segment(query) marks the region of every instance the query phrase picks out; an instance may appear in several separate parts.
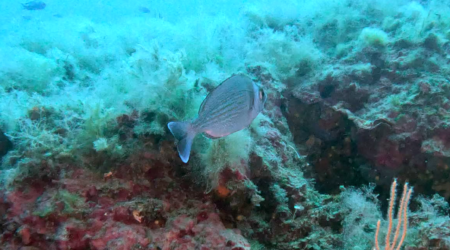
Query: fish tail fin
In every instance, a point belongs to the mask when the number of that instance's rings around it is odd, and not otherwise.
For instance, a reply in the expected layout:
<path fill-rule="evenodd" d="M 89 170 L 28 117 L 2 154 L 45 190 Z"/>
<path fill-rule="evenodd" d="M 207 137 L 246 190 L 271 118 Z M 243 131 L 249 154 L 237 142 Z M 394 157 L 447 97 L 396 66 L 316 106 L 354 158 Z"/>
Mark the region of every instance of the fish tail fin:
<path fill-rule="evenodd" d="M 177 147 L 179 155 L 181 159 L 184 163 L 187 163 L 189 159 L 192 144 L 193 140 L 196 135 L 196 133 L 192 127 L 191 123 L 187 122 L 169 122 L 167 126 L 171 132 L 178 141 Z"/>

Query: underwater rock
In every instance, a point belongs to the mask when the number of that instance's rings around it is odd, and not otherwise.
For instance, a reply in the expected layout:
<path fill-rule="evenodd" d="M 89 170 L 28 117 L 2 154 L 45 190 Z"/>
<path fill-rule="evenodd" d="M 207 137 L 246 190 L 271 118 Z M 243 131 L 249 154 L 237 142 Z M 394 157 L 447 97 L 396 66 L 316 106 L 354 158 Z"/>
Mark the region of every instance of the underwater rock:
<path fill-rule="evenodd" d="M 233 11 L 219 11 L 214 3 L 185 9 L 183 4 L 171 6 L 164 5 L 132 6 L 130 14 L 120 6 L 93 4 L 92 10 L 65 16 L 30 15 L 47 7 L 42 1 L 24 3 L 25 17 L 17 19 L 33 28 L 18 29 L 15 21 L 1 26 L 9 41 L 0 50 L 4 62 L 0 67 L 2 106 L 0 126 L 13 138 L 14 149 L 7 148 L 0 172 L 0 244 L 2 249 L 136 249 L 267 250 L 368 249 L 373 248 L 376 220 L 382 220 L 381 236 L 386 233 L 384 208 L 393 176 L 411 184 L 417 194 L 412 201 L 405 249 L 448 249 L 450 220 L 447 214 L 450 195 L 450 129 L 449 24 L 445 17 L 449 7 L 441 1 L 389 1 L 389 8 L 364 1 L 297 1 L 296 6 L 265 2 L 239 3 L 245 17 L 236 19 Z M 199 147 L 192 152 L 190 164 L 182 164 L 166 123 L 196 116 L 200 103 L 220 79 L 233 72 L 246 73 L 266 91 L 267 99 L 264 109 L 243 133 L 216 140 L 197 137 Z M 437 193 L 446 198 L 419 200 L 420 196 L 430 196 Z M 109 11 L 106 15 L 82 16 L 103 11 Z M 346 207 L 342 203 L 342 193 L 347 193 Z M 94 142 L 103 142 L 103 147 L 92 148 Z M 107 19 L 119 16 L 121 21 Z M 161 19 L 160 10 L 168 19 Z"/>
<path fill-rule="evenodd" d="M 366 47 L 347 56 L 347 62 L 359 62 L 348 64 L 344 61 L 337 62 L 308 81 L 308 84 L 301 84 L 291 87 L 285 91 L 286 101 L 284 113 L 295 141 L 302 153 L 306 154 L 315 170 L 314 175 L 325 185 L 330 184 L 330 175 L 339 182 L 352 183 L 352 179 L 358 176 L 388 187 L 392 176 L 407 179 L 415 183 L 415 188 L 431 194 L 435 191 L 430 188 L 430 182 L 440 183 L 442 178 L 450 174 L 447 166 L 450 161 L 448 150 L 449 146 L 448 129 L 450 122 L 448 99 L 450 86 L 448 78 L 438 73 L 445 60 L 441 54 L 442 46 L 435 34 L 431 33 L 424 39 L 423 46 L 395 47 L 381 52 Z M 337 153 L 347 159 L 349 172 L 339 170 L 337 158 L 328 159 L 327 153 L 333 157 Z M 323 190 L 338 190 L 337 182 L 334 187 L 326 186 Z M 347 140 L 350 140 L 349 150 L 343 150 Z"/>
<path fill-rule="evenodd" d="M 11 150 L 13 149 L 13 144 L 9 139 L 3 132 L 4 131 L 0 130 L 0 160 L 5 155 Z"/>
<path fill-rule="evenodd" d="M 142 159 L 145 163 L 141 164 L 131 161 L 132 168 L 128 165 L 117 168 L 109 178 L 105 179 L 102 174 L 68 165 L 65 173 L 54 177 L 52 182 L 40 182 L 36 185 L 23 184 L 27 191 L 16 190 L 7 192 L 0 204 L 0 211 L 5 210 L 6 218 L 2 218 L 4 223 L 18 222 L 20 226 L 12 229 L 19 237 L 19 241 L 3 230 L 0 239 L 3 247 L 21 246 L 66 249 L 131 249 L 137 246 L 153 249 L 169 249 L 176 246 L 180 249 L 206 248 L 211 249 L 250 249 L 250 245 L 239 231 L 225 228 L 216 212 L 215 207 L 203 193 L 204 189 L 185 188 L 181 179 L 173 173 L 173 166 L 147 158 L 144 153 L 131 159 Z M 136 178 L 139 172 L 152 172 L 140 178 Z"/>

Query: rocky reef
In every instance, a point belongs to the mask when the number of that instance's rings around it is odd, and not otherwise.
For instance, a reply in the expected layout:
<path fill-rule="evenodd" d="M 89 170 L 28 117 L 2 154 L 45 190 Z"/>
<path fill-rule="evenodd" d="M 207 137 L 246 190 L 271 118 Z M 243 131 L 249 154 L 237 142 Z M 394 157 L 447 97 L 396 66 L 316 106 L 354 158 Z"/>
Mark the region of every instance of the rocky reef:
<path fill-rule="evenodd" d="M 407 182 L 414 189 L 408 210 L 408 231 L 403 246 L 408 250 L 450 249 L 449 186 L 450 142 L 450 22 L 448 1 L 380 1 L 375 5 L 347 0 L 338 2 L 320 1 L 309 3 L 291 1 L 284 6 L 256 3 L 243 6 L 238 18 L 225 9 L 220 19 L 214 12 L 180 22 L 173 15 L 153 17 L 133 16 L 124 23 L 103 24 L 79 17 L 54 17 L 16 21 L 2 27 L 0 47 L 0 59 L 11 63 L 0 66 L 0 244 L 2 249 L 153 249 L 245 250 L 250 249 L 333 249 L 354 250 L 374 248 L 377 220 L 381 221 L 380 237 L 386 236 L 388 221 L 386 214 L 392 181 Z M 185 165 L 178 157 L 175 140 L 166 127 L 169 121 L 190 119 L 195 116 L 202 101 L 211 90 L 230 75 L 238 72 L 249 75 L 267 94 L 265 109 L 248 128 L 221 139 L 196 138 L 189 163 Z M 152 10 L 135 7 L 141 15 L 150 15 Z M 18 26 L 25 31 L 12 33 Z"/>

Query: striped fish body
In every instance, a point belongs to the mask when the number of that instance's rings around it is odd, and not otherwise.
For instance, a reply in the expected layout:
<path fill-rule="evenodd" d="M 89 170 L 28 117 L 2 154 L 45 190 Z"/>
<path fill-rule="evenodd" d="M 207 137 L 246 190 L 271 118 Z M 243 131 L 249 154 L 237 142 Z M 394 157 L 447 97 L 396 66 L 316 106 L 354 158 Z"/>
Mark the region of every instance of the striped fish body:
<path fill-rule="evenodd" d="M 242 75 L 235 75 L 226 80 L 212 91 L 206 98 L 201 105 L 197 119 L 193 121 L 192 125 L 194 130 L 198 133 L 202 133 L 211 138 L 220 138 L 248 127 L 251 123 L 262 110 L 266 98 L 264 93 L 249 77 Z"/>
<path fill-rule="evenodd" d="M 191 122 L 170 122 L 168 126 L 173 135 L 178 139 L 178 151 L 183 162 L 188 162 L 192 142 L 196 134 L 202 133 L 211 138 L 220 138 L 248 127 L 251 123 L 262 110 L 266 100 L 266 96 L 263 90 L 256 85 L 249 77 L 242 75 L 234 75 L 227 79 L 218 86 L 205 98 L 199 110 L 197 118 Z"/>

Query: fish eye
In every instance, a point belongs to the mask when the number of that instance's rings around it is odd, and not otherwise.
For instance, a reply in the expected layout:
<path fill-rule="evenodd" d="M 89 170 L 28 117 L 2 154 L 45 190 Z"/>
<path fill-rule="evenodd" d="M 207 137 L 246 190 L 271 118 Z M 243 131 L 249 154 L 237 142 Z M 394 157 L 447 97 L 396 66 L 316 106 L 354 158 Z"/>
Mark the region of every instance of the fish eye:
<path fill-rule="evenodd" d="M 265 99 L 265 94 L 263 90 L 260 90 L 259 92 L 259 96 L 260 100 L 261 100 Z"/>

